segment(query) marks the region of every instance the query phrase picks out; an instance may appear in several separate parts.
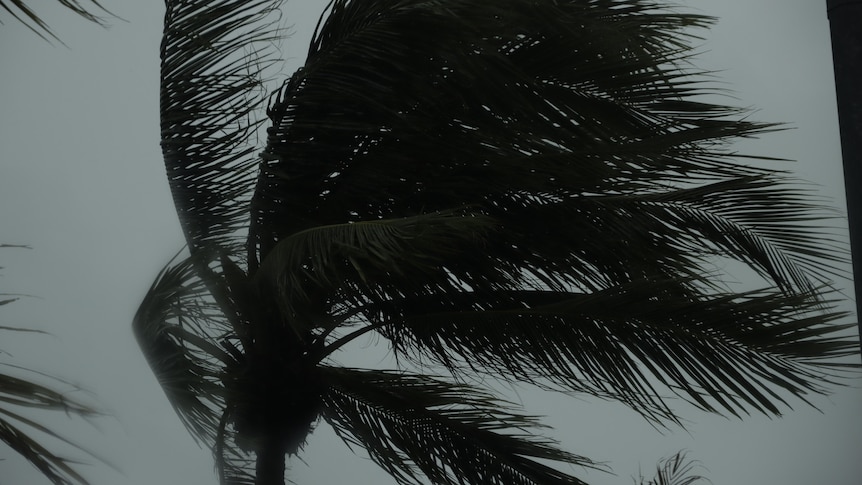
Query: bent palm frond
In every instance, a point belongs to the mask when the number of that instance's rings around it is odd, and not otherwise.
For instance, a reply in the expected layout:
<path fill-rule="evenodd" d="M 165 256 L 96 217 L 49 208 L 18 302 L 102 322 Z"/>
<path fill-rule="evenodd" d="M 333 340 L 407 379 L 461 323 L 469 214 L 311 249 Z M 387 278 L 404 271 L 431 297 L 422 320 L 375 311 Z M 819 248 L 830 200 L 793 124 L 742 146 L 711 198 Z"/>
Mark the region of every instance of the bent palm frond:
<path fill-rule="evenodd" d="M 225 404 L 220 380 L 222 367 L 233 358 L 215 342 L 228 337 L 231 327 L 222 311 L 212 300 L 207 284 L 196 272 L 201 256 L 199 255 L 166 267 L 161 271 L 140 305 L 133 321 L 133 331 L 142 351 L 173 407 L 194 437 L 212 447 L 219 428 L 219 420 Z"/>
<path fill-rule="evenodd" d="M 0 8 L 7 11 L 14 18 L 45 40 L 49 40 L 46 35 L 56 40 L 60 40 L 43 19 L 23 0 L 0 0 Z M 105 19 L 94 13 L 94 10 L 99 10 L 106 14 L 112 15 L 109 11 L 96 0 L 89 0 L 85 2 L 80 2 L 77 0 L 56 0 L 61 6 L 87 20 L 105 27 Z M 82 3 L 90 3 L 95 9 L 82 6 Z"/>
<path fill-rule="evenodd" d="M 0 440 L 27 460 L 55 485 L 67 485 L 80 484 L 85 485 L 89 483 L 74 467 L 81 463 L 54 452 L 36 436 L 40 434 L 50 439 L 63 443 L 93 456 L 82 446 L 69 440 L 33 419 L 31 414 L 15 412 L 15 408 L 27 408 L 45 411 L 58 411 L 87 418 L 102 415 L 98 410 L 69 396 L 69 391 L 65 392 L 5 373 L 0 373 Z M 77 391 L 79 389 L 60 379 L 52 378 L 54 382 Z M 17 366 L 7 366 L 20 371 L 28 371 Z"/>
<path fill-rule="evenodd" d="M 854 343 L 846 338 L 846 329 L 853 326 L 833 323 L 844 314 L 824 312 L 820 304 L 809 295 L 793 296 L 764 292 L 701 296 L 694 293 L 684 294 L 668 282 L 645 281 L 589 294 L 530 291 L 502 293 L 491 311 L 485 298 L 465 294 L 456 306 L 416 299 L 368 307 L 380 311 L 375 318 L 378 329 L 392 341 L 396 354 L 409 361 L 440 363 L 454 372 L 489 372 L 495 377 L 520 379 L 531 383 L 586 392 L 602 397 L 618 399 L 652 419 L 674 419 L 674 413 L 663 395 L 663 386 L 709 412 L 740 414 L 752 409 L 768 414 L 780 414 L 780 405 L 790 406 L 782 395 L 792 395 L 804 399 L 808 393 L 824 392 L 844 367 L 836 362 L 855 353 Z M 434 304 L 439 311 L 429 311 Z"/>
<path fill-rule="evenodd" d="M 423 214 L 404 218 L 353 222 L 312 228 L 295 233 L 281 240 L 262 262 L 254 277 L 261 292 L 271 294 L 281 307 L 284 314 L 294 314 L 309 303 L 312 294 L 323 292 L 338 304 L 331 311 L 336 312 L 360 308 L 369 301 L 387 301 L 395 296 L 407 293 L 433 294 L 441 297 L 460 290 L 468 283 L 469 275 L 452 274 L 448 269 L 452 262 L 479 257 L 488 240 L 494 233 L 494 221 L 484 215 L 461 212 Z"/>
<path fill-rule="evenodd" d="M 70 382 L 50 375 L 3 361 L 0 365 L 9 372 L 0 372 L 0 441 L 27 460 L 55 485 L 85 485 L 89 483 L 76 469 L 80 463 L 57 453 L 45 439 L 65 444 L 107 464 L 106 462 L 82 446 L 66 438 L 42 424 L 34 417 L 31 411 L 44 412 L 62 412 L 69 416 L 73 415 L 87 419 L 103 415 L 98 409 L 74 397 L 73 393 L 83 391 L 80 387 Z M 24 328 L 0 326 L 0 331 L 46 334 L 46 332 Z M 0 300 L 1 307 L 17 300 L 19 295 L 0 293 L 0 297 L 13 297 Z M 0 248 L 19 247 L 27 248 L 27 246 L 0 244 Z M 0 348 L 0 356 L 5 352 Z"/>
<path fill-rule="evenodd" d="M 638 485 L 690 485 L 701 482 L 710 483 L 705 477 L 694 474 L 698 462 L 687 460 L 685 452 L 679 452 L 673 456 L 663 460 L 657 465 L 656 476 L 652 479 L 645 482 L 642 476 Z"/>
<path fill-rule="evenodd" d="M 255 148 L 249 143 L 260 123 L 256 114 L 266 96 L 262 86 L 264 71 L 274 63 L 276 54 L 272 42 L 279 34 L 277 9 L 281 0 L 167 0 L 161 51 L 161 143 L 168 177 L 175 204 L 188 245 L 192 253 L 212 243 L 226 246 L 236 231 L 247 224 L 248 213 L 247 202 L 253 182 L 253 170 L 256 166 Z"/>
<path fill-rule="evenodd" d="M 324 367 L 322 373 L 330 389 L 325 393 L 323 416 L 345 442 L 365 448 L 373 459 L 400 483 L 419 483 L 420 473 L 436 484 L 484 483 L 488 484 L 584 484 L 579 479 L 535 460 L 544 460 L 583 467 L 597 467 L 589 459 L 559 450 L 552 442 L 536 437 L 535 432 L 538 425 L 534 418 L 512 412 L 506 405 L 486 392 L 425 376 L 396 372 Z"/>

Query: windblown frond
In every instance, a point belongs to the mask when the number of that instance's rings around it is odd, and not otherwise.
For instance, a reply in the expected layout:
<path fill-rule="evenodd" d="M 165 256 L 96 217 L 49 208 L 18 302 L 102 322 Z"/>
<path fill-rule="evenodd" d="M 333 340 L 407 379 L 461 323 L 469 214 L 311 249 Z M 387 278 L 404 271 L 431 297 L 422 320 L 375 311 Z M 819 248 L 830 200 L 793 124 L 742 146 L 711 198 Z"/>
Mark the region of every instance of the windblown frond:
<path fill-rule="evenodd" d="M 281 240 L 262 263 L 255 276 L 261 291 L 272 295 L 286 315 L 295 314 L 309 303 L 312 294 L 325 293 L 342 308 L 358 308 L 370 301 L 387 301 L 396 296 L 413 293 L 442 295 L 462 290 L 470 275 L 453 274 L 446 269 L 454 262 L 476 258 L 482 251 L 494 227 L 494 222 L 482 214 L 454 213 L 434 213 L 396 219 L 385 219 L 316 227 L 295 233 Z"/>
<path fill-rule="evenodd" d="M 503 293 L 488 311 L 489 299 L 465 294 L 457 306 L 419 298 L 375 306 L 381 312 L 372 322 L 391 320 L 390 325 L 376 324 L 391 341 L 398 356 L 421 363 L 438 362 L 454 372 L 488 372 L 501 379 L 515 378 L 542 385 L 575 390 L 617 399 L 653 419 L 676 419 L 658 383 L 707 411 L 740 414 L 752 409 L 768 414 L 780 414 L 779 404 L 789 405 L 781 394 L 804 398 L 810 392 L 823 392 L 843 367 L 835 362 L 856 352 L 855 344 L 845 337 L 848 326 L 833 323 L 843 314 L 825 312 L 812 295 L 786 296 L 779 293 L 753 292 L 706 296 L 682 292 L 669 282 L 645 281 L 585 295 L 530 291 Z"/>
<path fill-rule="evenodd" d="M 24 0 L 0 0 L 0 8 L 7 11 L 14 18 L 45 40 L 49 40 L 46 35 L 56 40 L 60 40 L 43 19 L 32 9 L 27 4 Z M 94 13 L 94 10 L 99 10 L 106 14 L 113 15 L 96 0 L 88 0 L 82 3 L 90 3 L 96 9 L 85 7 L 77 0 L 54 0 L 64 8 L 74 13 L 87 20 L 102 26 L 106 25 L 104 18 Z"/>
<path fill-rule="evenodd" d="M 642 476 L 638 485 L 690 485 L 701 482 L 710 483 L 707 479 L 694 473 L 697 463 L 686 459 L 686 455 L 683 451 L 675 455 L 660 462 L 657 467 L 656 476 L 652 479 L 645 482 Z"/>
<path fill-rule="evenodd" d="M 260 123 L 256 114 L 266 96 L 262 84 L 263 72 L 276 61 L 273 42 L 279 35 L 277 10 L 281 0 L 167 0 L 161 53 L 161 143 L 169 181 L 183 230 L 192 253 L 213 242 L 225 247 L 237 230 L 247 225 L 248 215 L 247 199 L 253 186 L 253 170 L 256 165 L 255 147 L 249 143 Z"/>
<path fill-rule="evenodd" d="M 545 460 L 577 466 L 597 467 L 591 460 L 556 449 L 555 444 L 534 435 L 538 424 L 534 418 L 512 412 L 509 407 L 486 392 L 425 376 L 386 371 L 372 371 L 325 367 L 321 373 L 330 387 L 325 396 L 323 416 L 345 442 L 366 448 L 373 460 L 385 469 L 400 483 L 420 483 L 420 473 L 436 484 L 452 484 L 473 483 L 510 485 L 519 484 L 584 484 L 581 480 L 535 460 Z"/>
<path fill-rule="evenodd" d="M 220 481 L 224 485 L 250 485 L 254 483 L 254 457 L 237 444 L 234 405 L 244 397 L 236 395 L 242 386 L 229 371 L 242 366 L 244 346 L 240 335 L 245 322 L 232 306 L 233 297 L 220 267 L 214 261 L 216 254 L 206 251 L 200 251 L 190 257 L 168 266 L 161 271 L 139 307 L 133 323 L 134 332 L 141 349 L 175 411 L 194 438 L 213 452 Z M 213 291 L 222 292 L 216 298 Z"/>
<path fill-rule="evenodd" d="M 140 305 L 133 321 L 133 330 L 142 351 L 173 407 L 194 437 L 209 447 L 214 446 L 219 431 L 219 420 L 226 404 L 220 380 L 222 367 L 234 359 L 216 342 L 228 337 L 231 328 L 222 311 L 212 300 L 206 283 L 198 276 L 196 268 L 204 256 L 198 255 L 165 268 L 161 271 Z"/>
<path fill-rule="evenodd" d="M 70 446 L 92 456 L 85 448 L 55 432 L 30 417 L 15 411 L 14 408 L 28 408 L 46 411 L 58 411 L 87 418 L 102 414 L 94 408 L 69 396 L 70 391 L 63 392 L 5 373 L 0 373 L 0 440 L 27 460 L 55 485 L 89 484 L 89 482 L 74 467 L 80 463 L 52 451 L 44 442 L 36 438 L 36 433 Z M 55 378 L 50 378 L 57 384 L 73 390 L 80 390 L 68 382 Z M 27 372 L 26 368 L 5 364 L 4 366 L 14 368 L 19 372 Z M 50 377 L 43 374 L 39 374 L 43 377 Z"/>
<path fill-rule="evenodd" d="M 78 450 L 106 464 L 106 462 L 85 448 L 39 423 L 29 410 L 62 412 L 68 416 L 77 416 L 86 419 L 104 414 L 91 405 L 71 396 L 76 392 L 84 392 L 80 387 L 68 381 L 3 361 L 0 366 L 10 372 L 0 372 L 0 441 L 27 460 L 55 485 L 85 485 L 89 483 L 76 469 L 80 463 L 57 453 L 40 436 Z M 0 326 L 0 331 L 7 331 L 44 334 L 47 332 L 32 329 L 4 326 Z M 0 299 L 0 306 L 15 302 L 19 296 L 0 292 L 0 298 L 9 296 L 13 298 Z M 23 249 L 28 246 L 0 244 L 0 248 L 18 247 Z M 51 384 L 38 384 L 39 379 Z M 0 355 L 6 353 L 0 348 Z"/>

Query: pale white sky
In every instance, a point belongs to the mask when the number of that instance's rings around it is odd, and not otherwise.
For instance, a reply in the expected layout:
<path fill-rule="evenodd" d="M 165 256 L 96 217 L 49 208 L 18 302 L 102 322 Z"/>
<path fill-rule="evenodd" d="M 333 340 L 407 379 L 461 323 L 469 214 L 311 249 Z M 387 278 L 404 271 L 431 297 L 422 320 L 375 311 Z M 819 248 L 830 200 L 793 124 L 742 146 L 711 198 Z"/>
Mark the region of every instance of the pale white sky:
<path fill-rule="evenodd" d="M 1 324 L 48 330 L 55 336 L 17 335 L 5 337 L 0 346 L 19 363 L 71 379 L 94 391 L 97 401 L 115 417 L 97 421 L 98 429 L 57 416 L 46 418 L 52 426 L 113 462 L 124 474 L 101 465 L 80 468 L 95 485 L 216 484 L 209 452 L 196 446 L 170 408 L 132 337 L 130 322 L 139 301 L 161 267 L 183 244 L 162 168 L 158 127 L 158 55 L 163 7 L 160 2 L 105 0 L 104 4 L 124 18 L 105 31 L 46 4 L 39 9 L 70 48 L 49 45 L 0 12 L 0 32 L 0 242 L 31 245 L 33 250 L 6 249 L 0 255 L 0 291 L 38 295 L 2 308 Z M 800 402 L 782 419 L 770 420 L 757 415 L 742 421 L 711 416 L 683 407 L 689 430 L 660 434 L 623 406 L 520 389 L 517 394 L 531 412 L 548 415 L 566 449 L 609 463 L 618 476 L 589 472 L 578 475 L 594 485 L 631 484 L 641 468 L 649 476 L 657 459 L 683 449 L 702 462 L 715 485 L 856 485 L 862 482 L 862 378 L 830 397 L 814 399 L 822 414 Z M 795 129 L 745 144 L 746 151 L 795 159 L 800 177 L 816 182 L 839 209 L 843 210 L 843 189 L 825 0 L 676 0 L 682 8 L 719 17 L 719 24 L 704 34 L 699 67 L 723 70 L 719 77 L 734 91 L 740 106 L 758 106 L 757 120 L 790 122 Z M 352 454 L 321 424 L 289 475 L 298 484 L 383 484 L 392 482 L 366 459 Z M 326 0 L 287 0 L 284 21 L 296 28 L 282 46 L 287 75 L 302 61 L 314 23 Z M 33 469 L 0 448 L 0 484 L 39 485 L 47 482 Z M 365 342 L 343 357 L 345 362 L 381 367 L 381 352 Z"/>

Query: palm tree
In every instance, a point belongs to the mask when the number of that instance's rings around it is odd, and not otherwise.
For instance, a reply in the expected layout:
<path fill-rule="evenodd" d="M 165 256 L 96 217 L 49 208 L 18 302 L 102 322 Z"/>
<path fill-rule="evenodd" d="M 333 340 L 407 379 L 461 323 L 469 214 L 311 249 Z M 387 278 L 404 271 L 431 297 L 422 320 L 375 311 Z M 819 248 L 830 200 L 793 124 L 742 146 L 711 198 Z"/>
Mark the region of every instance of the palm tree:
<path fill-rule="evenodd" d="M 0 441 L 27 460 L 55 485 L 85 485 L 89 483 L 75 468 L 76 462 L 58 453 L 44 438 L 84 452 L 102 461 L 77 444 L 62 436 L 34 418 L 30 411 L 61 411 L 68 415 L 91 418 L 101 414 L 98 410 L 73 396 L 72 392 L 82 390 L 72 383 L 50 375 L 28 369 L 10 362 L 0 362 L 0 366 L 10 372 L 0 372 Z M 44 333 L 36 330 L 5 326 L 0 326 L 0 332 L 6 334 L 13 332 Z M 18 300 L 20 295 L 0 293 L 0 307 Z M 0 244 L 0 248 L 23 247 L 14 245 Z M 52 382 L 51 386 L 38 383 L 39 380 Z M 0 350 L 0 355 L 6 353 Z"/>
<path fill-rule="evenodd" d="M 172 404 L 191 433 L 213 452 L 222 483 L 284 484 L 285 455 L 297 455 L 316 424 L 326 422 L 347 444 L 361 447 L 399 483 L 416 483 L 422 476 L 434 483 L 585 483 L 548 463 L 595 467 L 590 459 L 561 450 L 536 432 L 537 420 L 469 380 L 476 376 L 619 400 L 658 425 L 678 423 L 669 393 L 710 412 L 740 416 L 753 411 L 776 416 L 795 399 L 826 393 L 856 349 L 830 299 L 830 281 L 842 247 L 819 227 L 829 210 L 780 171 L 729 150 L 729 142 L 780 128 L 746 120 L 744 111 L 710 102 L 712 91 L 689 65 L 691 28 L 707 26 L 710 18 L 674 12 L 642 0 L 332 0 L 316 29 L 305 64 L 267 98 L 265 78 L 277 64 L 280 2 L 267 0 L 168 0 L 162 46 L 161 131 L 167 174 L 188 246 L 188 256 L 171 262 L 153 283 L 134 320 L 135 335 Z M 386 339 L 398 367 L 386 370 L 344 368 L 335 361 L 338 351 L 367 333 Z M 739 290 L 728 284 L 728 266 L 756 273 L 760 288 Z M 263 152 L 253 145 L 264 108 L 269 120 Z"/>

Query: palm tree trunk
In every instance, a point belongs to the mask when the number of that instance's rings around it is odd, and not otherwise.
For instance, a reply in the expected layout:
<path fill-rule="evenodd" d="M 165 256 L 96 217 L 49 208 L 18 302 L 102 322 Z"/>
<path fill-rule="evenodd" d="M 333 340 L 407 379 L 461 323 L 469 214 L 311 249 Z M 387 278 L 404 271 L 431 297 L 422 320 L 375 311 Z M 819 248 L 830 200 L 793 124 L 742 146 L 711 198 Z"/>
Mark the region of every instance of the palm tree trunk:
<path fill-rule="evenodd" d="M 257 453 L 256 466 L 256 474 L 255 485 L 284 485 L 285 461 L 286 450 L 285 450 L 281 439 L 277 436 L 268 436 L 260 449 Z"/>

